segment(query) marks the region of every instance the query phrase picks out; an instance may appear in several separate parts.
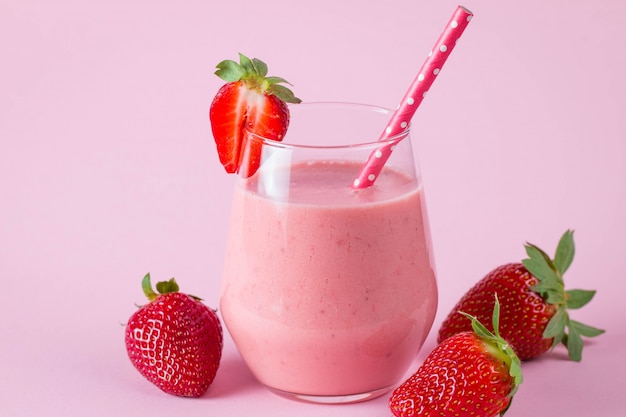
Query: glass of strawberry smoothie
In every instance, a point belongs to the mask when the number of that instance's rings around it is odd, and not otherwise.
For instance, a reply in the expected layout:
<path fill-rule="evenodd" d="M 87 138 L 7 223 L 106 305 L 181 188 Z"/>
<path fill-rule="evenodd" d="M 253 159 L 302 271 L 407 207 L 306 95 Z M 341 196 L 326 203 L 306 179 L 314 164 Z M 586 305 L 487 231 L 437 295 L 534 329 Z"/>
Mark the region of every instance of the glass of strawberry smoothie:
<path fill-rule="evenodd" d="M 437 307 L 437 286 L 422 182 L 408 131 L 389 140 L 397 143 L 391 156 L 373 186 L 356 190 L 351 185 L 369 155 L 382 145 L 377 140 L 391 114 L 390 110 L 364 105 L 337 103 L 292 104 L 289 130 L 283 142 L 271 141 L 248 133 L 245 155 L 235 189 L 223 276 L 220 309 L 226 326 L 246 364 L 260 382 L 275 392 L 292 398 L 321 403 L 341 403 L 367 400 L 386 393 L 402 380 L 421 347 L 432 325 Z M 261 166 L 252 174 L 246 171 L 246 157 L 255 158 L 261 150 Z"/>

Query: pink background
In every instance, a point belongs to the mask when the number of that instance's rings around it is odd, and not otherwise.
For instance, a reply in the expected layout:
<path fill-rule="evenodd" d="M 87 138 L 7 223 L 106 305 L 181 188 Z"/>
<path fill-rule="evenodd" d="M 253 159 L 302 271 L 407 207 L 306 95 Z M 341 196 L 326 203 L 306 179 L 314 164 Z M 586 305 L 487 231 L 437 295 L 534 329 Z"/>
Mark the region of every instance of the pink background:
<path fill-rule="evenodd" d="M 245 410 L 272 416 L 387 416 L 386 398 L 350 406 L 316 406 L 281 399 L 261 388 L 247 371 L 227 336 L 223 362 L 213 386 L 202 399 L 190 400 L 167 396 L 143 380 L 127 360 L 123 342 L 123 323 L 143 300 L 139 281 L 148 270 L 158 281 L 175 275 L 185 289 L 216 307 L 233 176 L 227 176 L 218 163 L 207 119 L 208 104 L 222 82 L 212 74 L 215 64 L 240 52 L 266 60 L 272 73 L 289 79 L 302 99 L 354 101 L 395 107 L 457 3 L 445 0 L 194 1 L 102 0 L 0 0 L 0 274 L 3 288 L 0 306 L 0 416 L 128 416 L 132 415 L 241 416 Z M 473 0 L 463 4 L 477 14 L 413 121 L 426 187 L 441 295 L 436 327 L 457 299 L 472 284 L 499 263 L 521 260 L 527 239 L 552 251 L 565 228 L 576 229 L 577 256 L 566 278 L 570 287 L 597 288 L 597 299 L 572 317 L 606 329 L 608 333 L 586 344 L 583 363 L 566 362 L 561 346 L 542 359 L 524 364 L 526 378 L 508 414 L 512 417 L 532 415 L 624 416 L 623 405 L 613 396 L 622 391 L 625 305 L 626 187 L 626 80 L 626 3 L 622 0 L 579 1 L 551 0 Z M 434 331 L 416 361 L 416 366 L 434 346 Z"/>

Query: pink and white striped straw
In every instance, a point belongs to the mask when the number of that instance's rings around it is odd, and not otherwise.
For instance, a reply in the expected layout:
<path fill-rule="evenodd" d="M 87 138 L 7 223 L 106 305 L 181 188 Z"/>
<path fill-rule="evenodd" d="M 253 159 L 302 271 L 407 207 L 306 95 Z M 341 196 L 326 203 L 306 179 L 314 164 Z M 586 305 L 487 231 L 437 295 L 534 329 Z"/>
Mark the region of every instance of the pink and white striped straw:
<path fill-rule="evenodd" d="M 442 68 L 448 57 L 473 16 L 471 12 L 462 6 L 458 6 L 441 35 L 404 96 L 397 109 L 396 109 L 379 139 L 381 141 L 388 139 L 405 131 L 418 107 Z M 390 142 L 373 151 L 352 185 L 353 188 L 364 188 L 372 186 L 392 152 L 396 142 Z"/>

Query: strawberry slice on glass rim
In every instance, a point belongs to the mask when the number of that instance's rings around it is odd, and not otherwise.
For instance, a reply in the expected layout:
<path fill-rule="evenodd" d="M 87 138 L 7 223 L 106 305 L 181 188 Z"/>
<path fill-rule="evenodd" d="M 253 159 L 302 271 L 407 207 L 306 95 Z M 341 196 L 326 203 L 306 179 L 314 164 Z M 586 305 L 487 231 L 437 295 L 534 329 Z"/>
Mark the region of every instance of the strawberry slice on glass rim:
<path fill-rule="evenodd" d="M 209 115 L 213 135 L 216 145 L 219 158 L 227 173 L 240 173 L 245 176 L 251 176 L 258 169 L 261 159 L 261 150 L 260 143 L 256 143 L 249 149 L 248 166 L 241 168 L 246 130 L 262 137 L 281 142 L 288 128 L 290 115 L 287 103 L 301 103 L 291 90 L 282 84 L 289 84 L 285 79 L 278 77 L 267 77 L 268 69 L 264 62 L 256 58 L 251 59 L 239 53 L 240 62 L 225 60 L 219 63 L 215 74 L 227 82 L 219 89 L 210 106 Z"/>

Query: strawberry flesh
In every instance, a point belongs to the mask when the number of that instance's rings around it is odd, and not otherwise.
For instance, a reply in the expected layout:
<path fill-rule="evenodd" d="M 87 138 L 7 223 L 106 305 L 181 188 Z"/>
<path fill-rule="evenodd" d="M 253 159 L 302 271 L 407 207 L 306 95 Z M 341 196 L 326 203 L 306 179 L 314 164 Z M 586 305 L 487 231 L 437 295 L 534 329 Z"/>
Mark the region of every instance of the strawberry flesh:
<path fill-rule="evenodd" d="M 261 141 L 252 141 L 247 145 L 248 132 L 269 140 L 282 141 L 287 131 L 289 123 L 289 110 L 286 103 L 299 103 L 300 101 L 290 90 L 279 84 L 287 81 L 278 77 L 267 77 L 267 66 L 256 58 L 251 60 L 240 54 L 240 64 L 227 60 L 218 64 L 216 74 L 228 82 L 220 88 L 211 105 L 209 113 L 213 135 L 220 161 L 228 173 L 239 173 L 244 176 L 250 176 L 258 169 L 261 159 Z"/>
<path fill-rule="evenodd" d="M 233 173 L 237 172 L 238 167 L 247 109 L 247 104 L 244 95 L 240 93 L 244 87 L 243 82 L 239 81 L 230 84 L 226 84 L 220 88 L 214 99 L 210 110 L 213 134 L 215 138 L 219 158 L 225 169 L 229 173 Z"/>

